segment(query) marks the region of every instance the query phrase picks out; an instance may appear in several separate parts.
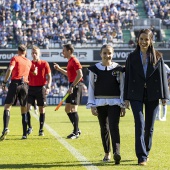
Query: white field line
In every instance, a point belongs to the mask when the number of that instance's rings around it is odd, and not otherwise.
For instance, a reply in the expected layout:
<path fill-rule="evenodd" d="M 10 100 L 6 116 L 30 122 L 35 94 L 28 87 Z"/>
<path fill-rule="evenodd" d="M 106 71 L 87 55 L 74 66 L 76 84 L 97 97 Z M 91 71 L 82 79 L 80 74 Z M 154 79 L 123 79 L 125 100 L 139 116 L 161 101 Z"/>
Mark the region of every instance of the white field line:
<path fill-rule="evenodd" d="M 79 152 L 65 140 L 53 129 L 50 126 L 45 123 L 44 126 L 61 144 L 77 159 L 87 170 L 100 170 L 95 166 L 89 161 L 88 161 L 86 157 L 84 156 Z M 39 116 L 38 116 L 33 113 L 34 114 L 30 114 L 39 121 Z"/>

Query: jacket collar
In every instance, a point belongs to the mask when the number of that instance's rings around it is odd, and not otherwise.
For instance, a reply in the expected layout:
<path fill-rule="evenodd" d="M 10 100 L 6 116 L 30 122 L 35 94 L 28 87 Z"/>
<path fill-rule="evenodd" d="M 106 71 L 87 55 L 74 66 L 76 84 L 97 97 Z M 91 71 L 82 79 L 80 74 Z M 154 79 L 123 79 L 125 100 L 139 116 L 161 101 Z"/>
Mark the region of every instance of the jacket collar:
<path fill-rule="evenodd" d="M 140 51 L 135 51 L 133 55 L 135 56 L 131 59 L 133 60 L 132 63 L 133 63 L 132 66 L 139 75 L 140 76 L 144 79 L 147 80 L 154 72 L 158 66 L 159 65 L 159 61 L 154 67 L 153 64 L 150 63 L 150 59 L 148 62 L 148 65 L 146 74 L 146 78 L 145 78 L 142 62 L 140 56 Z"/>

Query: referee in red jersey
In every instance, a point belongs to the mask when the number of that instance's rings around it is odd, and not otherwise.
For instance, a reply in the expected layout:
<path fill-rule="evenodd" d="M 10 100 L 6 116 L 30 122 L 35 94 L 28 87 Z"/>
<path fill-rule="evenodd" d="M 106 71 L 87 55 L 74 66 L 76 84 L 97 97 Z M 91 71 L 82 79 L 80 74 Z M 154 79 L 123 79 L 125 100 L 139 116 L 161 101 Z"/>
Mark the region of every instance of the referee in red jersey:
<path fill-rule="evenodd" d="M 28 81 L 28 77 L 31 67 L 31 62 L 30 60 L 26 58 L 26 47 L 23 45 L 19 45 L 18 48 L 18 55 L 13 57 L 11 60 L 3 81 L 2 88 L 4 89 L 7 82 L 11 75 L 11 83 L 9 84 L 7 96 L 5 101 L 3 117 L 3 123 L 4 125 L 1 137 L 0 138 L 1 141 L 5 139 L 7 134 L 9 133 L 8 124 L 9 126 L 10 115 L 10 111 L 11 107 L 15 102 L 17 99 L 18 98 L 20 103 L 21 109 L 22 118 L 23 134 L 22 139 L 26 139 L 27 123 L 27 102 L 28 84 L 27 86 Z"/>
<path fill-rule="evenodd" d="M 55 69 L 59 71 L 63 74 L 67 76 L 69 81 L 69 88 L 68 93 L 70 94 L 68 98 L 66 100 L 65 111 L 67 114 L 70 120 L 73 125 L 74 129 L 72 133 L 66 137 L 69 139 L 74 139 L 78 138 L 81 133 L 78 126 L 79 118 L 77 110 L 78 110 L 78 106 L 80 103 L 82 95 L 82 87 L 81 83 L 83 75 L 82 71 L 82 67 L 80 63 L 77 58 L 73 56 L 74 48 L 72 45 L 73 44 L 66 44 L 64 45 L 63 46 L 63 52 L 64 58 L 66 58 L 68 59 L 67 70 L 62 69 L 59 65 L 55 63 L 54 66 Z"/>
<path fill-rule="evenodd" d="M 27 134 L 29 135 L 32 131 L 33 129 L 31 125 L 31 116 L 29 112 L 29 108 L 34 104 L 35 100 L 37 101 L 37 106 L 39 106 L 39 110 L 40 114 L 39 121 L 40 125 L 39 132 L 39 136 L 44 136 L 44 132 L 43 128 L 45 120 L 45 113 L 46 99 L 46 95 L 48 95 L 51 87 L 51 81 L 52 79 L 51 74 L 51 70 L 49 65 L 48 62 L 45 61 L 40 59 L 40 50 L 37 46 L 33 46 L 32 51 L 32 56 L 33 60 L 32 61 L 32 67 L 29 76 L 29 81 L 28 100 L 28 110 L 27 114 L 28 120 L 28 125 Z"/>

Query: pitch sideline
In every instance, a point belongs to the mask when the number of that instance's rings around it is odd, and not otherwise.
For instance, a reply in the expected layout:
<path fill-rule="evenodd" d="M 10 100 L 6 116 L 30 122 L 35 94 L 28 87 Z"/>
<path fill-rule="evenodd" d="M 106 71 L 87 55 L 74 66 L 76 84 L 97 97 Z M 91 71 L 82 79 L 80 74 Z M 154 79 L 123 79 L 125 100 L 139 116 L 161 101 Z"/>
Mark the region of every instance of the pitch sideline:
<path fill-rule="evenodd" d="M 48 125 L 45 122 L 44 126 L 61 144 L 77 159 L 87 170 L 100 170 L 95 166 L 89 161 L 88 161 L 86 157 L 84 156 L 79 152 L 65 140 L 53 129 Z M 33 113 L 30 114 L 39 121 L 39 117 Z"/>

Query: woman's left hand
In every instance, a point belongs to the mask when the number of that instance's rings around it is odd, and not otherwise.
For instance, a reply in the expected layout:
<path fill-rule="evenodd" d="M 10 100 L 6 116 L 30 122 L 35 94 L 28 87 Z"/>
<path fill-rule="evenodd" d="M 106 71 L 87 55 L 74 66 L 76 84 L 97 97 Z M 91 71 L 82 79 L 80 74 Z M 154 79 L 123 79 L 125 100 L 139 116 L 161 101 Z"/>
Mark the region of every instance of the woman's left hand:
<path fill-rule="evenodd" d="M 98 116 L 97 108 L 95 107 L 91 107 L 91 111 L 94 116 Z"/>
<path fill-rule="evenodd" d="M 125 108 L 121 108 L 120 115 L 120 117 L 124 117 L 126 112 Z"/>
<path fill-rule="evenodd" d="M 162 104 L 163 106 L 166 105 L 166 99 L 162 99 Z"/>

